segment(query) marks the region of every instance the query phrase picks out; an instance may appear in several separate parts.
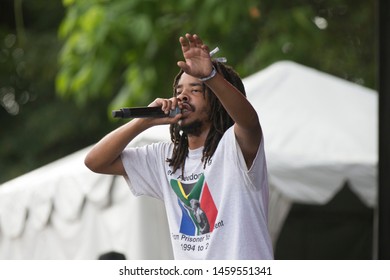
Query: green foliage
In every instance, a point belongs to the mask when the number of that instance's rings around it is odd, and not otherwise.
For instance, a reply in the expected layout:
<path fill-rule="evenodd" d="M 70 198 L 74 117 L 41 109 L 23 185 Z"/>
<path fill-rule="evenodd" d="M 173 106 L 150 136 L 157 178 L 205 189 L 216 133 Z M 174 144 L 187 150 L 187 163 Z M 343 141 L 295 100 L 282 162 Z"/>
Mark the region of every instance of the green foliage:
<path fill-rule="evenodd" d="M 288 59 L 373 87 L 375 78 L 372 73 L 358 66 L 363 62 L 372 70 L 376 67 L 373 58 L 373 6 L 362 0 L 355 1 L 349 5 L 346 0 L 318 1 L 231 1 L 220 0 L 194 1 L 121 0 L 112 1 L 91 0 L 87 1 L 63 1 L 67 8 L 67 14 L 61 25 L 60 34 L 65 41 L 60 58 L 60 70 L 56 82 L 56 88 L 61 95 L 71 96 L 80 104 L 86 104 L 89 100 L 107 96 L 113 99 L 110 108 L 135 104 L 146 104 L 156 97 L 169 96 L 170 82 L 177 71 L 176 61 L 181 59 L 178 37 L 188 32 L 199 33 L 212 48 L 218 45 L 221 50 L 221 55 L 228 57 L 228 63 L 232 65 L 244 76 L 251 74 L 278 60 Z"/>
<path fill-rule="evenodd" d="M 287 2 L 277 3 L 269 1 L 264 1 L 261 10 L 264 16 L 258 32 L 259 39 L 251 48 L 250 54 L 245 58 L 245 62 L 242 66 L 244 72 L 253 71 L 257 65 L 268 65 L 279 60 L 292 60 L 297 62 L 375 89 L 375 71 L 376 67 L 375 54 L 375 40 L 374 3 L 363 1 L 332 0 L 302 1 Z"/>
<path fill-rule="evenodd" d="M 120 123 L 113 123 L 108 116 L 111 109 L 126 106 L 145 106 L 157 97 L 169 97 L 172 93 L 172 80 L 178 69 L 176 62 L 182 59 L 178 38 L 187 32 L 199 34 L 211 48 L 218 46 L 221 51 L 216 55 L 227 57 L 229 63 L 244 77 L 260 70 L 278 60 L 291 60 L 370 87 L 375 88 L 375 75 L 376 71 L 374 2 L 363 0 L 247 0 L 237 1 L 215 0 L 75 0 L 29 1 L 2 0 L 0 16 L 0 182 L 4 181 L 93 143 Z"/>
<path fill-rule="evenodd" d="M 57 56 L 61 46 L 57 37 L 57 29 L 64 13 L 62 5 L 59 1 L 24 1 L 19 17 L 23 19 L 24 24 L 16 27 L 13 15 L 14 11 L 13 0 L 3 0 L 0 12 L 0 147 L 0 183 L 13 178 L 89 145 L 96 140 L 97 135 L 102 136 L 115 126 L 107 121 L 106 110 L 107 99 L 102 98 L 96 101 L 89 102 L 94 114 L 86 110 L 81 110 L 70 100 L 62 100 L 56 96 L 54 82 L 57 69 Z"/>
<path fill-rule="evenodd" d="M 220 0 L 204 1 L 180 1 L 132 0 L 102 1 L 96 1 L 71 2 L 67 8 L 67 14 L 60 28 L 60 35 L 65 41 L 64 46 L 61 52 L 60 63 L 61 68 L 56 81 L 56 88 L 61 95 L 71 95 L 79 104 L 85 104 L 88 100 L 110 95 L 113 99 L 111 107 L 135 104 L 144 104 L 148 103 L 157 96 L 170 96 L 171 81 L 178 70 L 175 62 L 181 59 L 178 38 L 186 32 L 198 32 L 212 47 L 225 42 L 217 38 L 225 38 L 234 34 L 238 27 L 242 30 L 249 29 L 253 23 L 248 12 L 255 5 L 256 1 L 230 2 Z M 237 46 L 241 39 L 236 35 L 225 41 L 232 41 Z M 240 57 L 240 48 L 235 48 L 235 56 Z M 244 36 L 242 31 L 239 36 Z"/>

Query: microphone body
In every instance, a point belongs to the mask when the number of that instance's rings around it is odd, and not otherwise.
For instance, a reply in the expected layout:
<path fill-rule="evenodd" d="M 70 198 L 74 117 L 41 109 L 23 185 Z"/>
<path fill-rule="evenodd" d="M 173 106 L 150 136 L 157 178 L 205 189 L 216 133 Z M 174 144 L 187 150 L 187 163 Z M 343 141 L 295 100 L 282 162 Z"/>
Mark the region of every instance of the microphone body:
<path fill-rule="evenodd" d="M 117 110 L 112 111 L 112 116 L 115 118 L 154 118 L 173 117 L 182 112 L 181 111 L 177 106 L 175 110 L 170 110 L 169 114 L 164 114 L 166 113 L 160 109 L 162 108 L 158 107 L 135 107 L 131 108 L 124 108 Z"/>

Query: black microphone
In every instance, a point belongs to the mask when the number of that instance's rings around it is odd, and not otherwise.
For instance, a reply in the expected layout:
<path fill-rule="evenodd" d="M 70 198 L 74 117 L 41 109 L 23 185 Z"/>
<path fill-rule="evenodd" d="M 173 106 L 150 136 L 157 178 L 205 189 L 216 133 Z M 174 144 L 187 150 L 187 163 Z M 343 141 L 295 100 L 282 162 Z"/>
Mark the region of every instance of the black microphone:
<path fill-rule="evenodd" d="M 170 110 L 169 114 L 167 114 L 163 111 L 162 111 L 160 107 L 135 107 L 131 108 L 124 108 L 117 110 L 112 111 L 112 116 L 115 118 L 156 118 L 169 117 L 173 117 L 182 112 L 181 111 L 177 106 L 175 110 Z"/>

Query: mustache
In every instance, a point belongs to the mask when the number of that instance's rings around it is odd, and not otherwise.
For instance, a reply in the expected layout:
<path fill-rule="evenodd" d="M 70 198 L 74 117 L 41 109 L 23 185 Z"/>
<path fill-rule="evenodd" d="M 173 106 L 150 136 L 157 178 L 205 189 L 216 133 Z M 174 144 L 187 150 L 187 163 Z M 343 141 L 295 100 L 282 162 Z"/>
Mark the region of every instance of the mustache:
<path fill-rule="evenodd" d="M 182 105 L 182 109 L 190 109 L 191 111 L 195 111 L 196 109 L 196 107 L 194 105 L 187 102 L 183 102 Z"/>

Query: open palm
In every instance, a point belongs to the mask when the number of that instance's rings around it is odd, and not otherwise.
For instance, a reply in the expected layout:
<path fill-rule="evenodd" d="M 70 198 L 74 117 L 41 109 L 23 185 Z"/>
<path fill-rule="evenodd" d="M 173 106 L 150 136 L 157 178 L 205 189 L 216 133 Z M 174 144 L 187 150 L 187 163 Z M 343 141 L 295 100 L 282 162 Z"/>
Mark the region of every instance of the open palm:
<path fill-rule="evenodd" d="M 179 41 L 181 45 L 183 54 L 185 61 L 180 61 L 176 64 L 183 69 L 183 71 L 192 76 L 197 77 L 204 77 L 209 75 L 212 70 L 212 65 L 209 53 L 209 49 L 197 35 L 192 35 L 187 33 L 184 37 L 180 37 Z"/>

